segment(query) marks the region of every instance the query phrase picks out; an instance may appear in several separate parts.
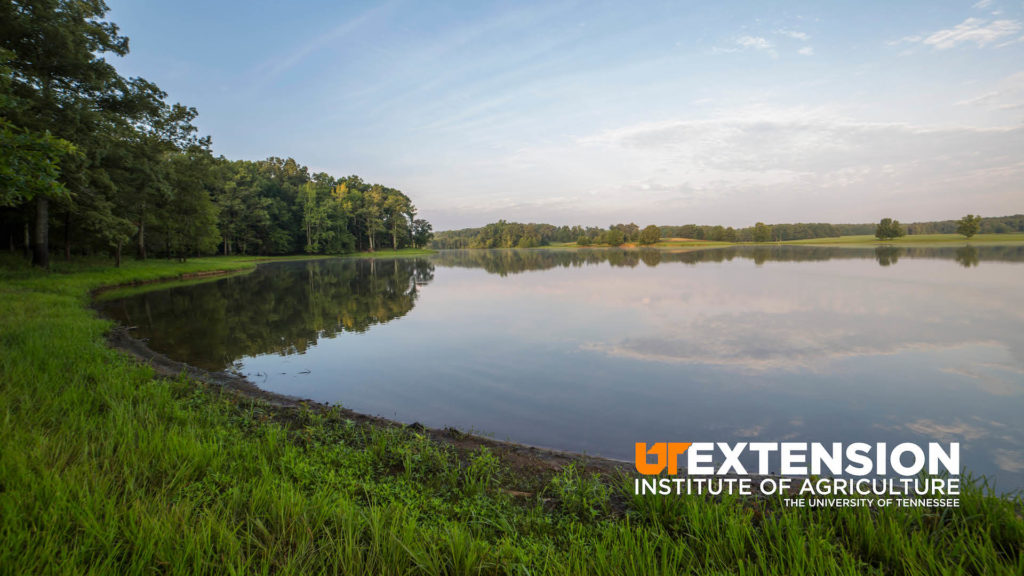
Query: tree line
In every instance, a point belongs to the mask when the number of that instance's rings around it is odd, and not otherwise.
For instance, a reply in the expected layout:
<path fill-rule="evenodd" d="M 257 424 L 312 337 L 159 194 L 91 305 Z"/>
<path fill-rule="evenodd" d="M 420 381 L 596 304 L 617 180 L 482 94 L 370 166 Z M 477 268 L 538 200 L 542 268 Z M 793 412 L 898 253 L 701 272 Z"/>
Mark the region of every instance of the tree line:
<path fill-rule="evenodd" d="M 983 218 L 978 216 L 969 215 L 959 220 L 914 223 L 905 226 L 891 219 L 884 219 L 878 224 L 785 223 L 768 225 L 760 221 L 751 227 L 737 228 L 712 225 L 648 226 L 642 229 L 634 223 L 612 225 L 607 228 L 530 223 L 526 224 L 501 220 L 482 227 L 436 232 L 431 247 L 439 249 L 493 248 L 527 248 L 548 245 L 552 243 L 576 243 L 581 246 L 609 245 L 618 246 L 629 243 L 644 245 L 654 244 L 664 238 L 683 238 L 697 240 L 727 242 L 771 242 L 859 235 L 875 235 L 883 239 L 895 238 L 905 234 L 957 233 L 970 237 L 977 233 L 1003 233 L 1024 232 L 1024 215 Z"/>
<path fill-rule="evenodd" d="M 440 249 L 481 248 L 524 248 L 574 242 L 582 246 L 637 244 L 646 245 L 657 243 L 663 238 L 678 238 L 722 242 L 762 242 L 835 237 L 843 235 L 872 234 L 875 230 L 875 224 L 849 224 L 805 223 L 766 225 L 760 222 L 753 226 L 739 229 L 717 225 L 647 226 L 643 228 L 634 223 L 611 224 L 608 228 L 575 226 L 557 226 L 549 224 L 525 224 L 501 220 L 483 227 L 437 232 L 431 246 Z"/>
<path fill-rule="evenodd" d="M 55 239 L 68 259 L 74 253 L 111 252 L 120 264 L 122 251 L 130 245 L 140 259 L 152 255 L 181 258 L 210 253 L 241 254 L 334 253 L 427 245 L 431 232 L 430 223 L 418 218 L 412 201 L 398 189 L 364 182 L 357 175 L 339 178 L 323 173 L 314 174 L 291 158 L 235 162 L 213 155 L 210 138 L 197 135 L 195 108 L 167 102 L 167 94 L 143 78 L 123 78 L 106 58 L 128 54 L 128 41 L 115 24 L 103 20 L 109 8 L 97 0 L 28 0 L 0 3 L 0 231 L 10 249 L 30 252 L 34 264 L 47 267 Z"/>

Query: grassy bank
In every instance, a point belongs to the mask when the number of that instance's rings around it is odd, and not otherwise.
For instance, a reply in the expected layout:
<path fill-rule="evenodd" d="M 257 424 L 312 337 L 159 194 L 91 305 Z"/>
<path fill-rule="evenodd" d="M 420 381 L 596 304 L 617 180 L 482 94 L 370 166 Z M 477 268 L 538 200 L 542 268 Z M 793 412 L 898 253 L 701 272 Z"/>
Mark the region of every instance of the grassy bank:
<path fill-rule="evenodd" d="M 970 485 L 960 509 L 785 509 L 779 502 L 707 501 L 702 498 L 633 497 L 620 479 L 592 477 L 574 466 L 557 471 L 522 472 L 485 449 L 468 454 L 429 439 L 418 429 L 359 424 L 336 411 L 277 409 L 185 379 L 162 380 L 104 344 L 108 325 L 88 308 L 89 293 L 102 286 L 253 267 L 252 258 L 210 258 L 183 263 L 127 262 L 120 270 L 94 263 L 56 264 L 56 272 L 42 273 L 13 261 L 0 266 L 0 573 L 193 574 L 681 574 L 686 573 L 805 574 L 1024 574 L 1022 500 L 988 496 L 981 485 Z"/>
<path fill-rule="evenodd" d="M 973 243 L 997 243 L 1024 242 L 1024 233 L 1007 233 L 1005 234 L 979 234 L 968 239 L 958 234 L 931 234 L 909 235 L 899 238 L 882 241 L 871 235 L 846 236 L 834 238 L 824 238 L 788 241 L 782 244 L 879 244 L 892 245 L 932 243 L 939 244 L 956 243 L 960 244 Z"/>
<path fill-rule="evenodd" d="M 978 234 L 969 239 L 959 234 L 934 234 L 910 235 L 900 238 L 882 241 L 871 235 L 846 236 L 831 238 L 822 238 L 784 241 L 780 244 L 813 245 L 895 245 L 1005 243 L 1024 242 L 1024 233 L 1008 233 L 1006 234 Z M 664 239 L 650 247 L 661 249 L 696 248 L 745 245 L 756 246 L 777 245 L 777 242 L 755 243 L 737 243 L 681 239 Z M 575 243 L 553 243 L 547 248 L 608 248 L 608 245 L 579 246 Z M 621 248 L 636 248 L 637 244 L 625 244 Z"/>

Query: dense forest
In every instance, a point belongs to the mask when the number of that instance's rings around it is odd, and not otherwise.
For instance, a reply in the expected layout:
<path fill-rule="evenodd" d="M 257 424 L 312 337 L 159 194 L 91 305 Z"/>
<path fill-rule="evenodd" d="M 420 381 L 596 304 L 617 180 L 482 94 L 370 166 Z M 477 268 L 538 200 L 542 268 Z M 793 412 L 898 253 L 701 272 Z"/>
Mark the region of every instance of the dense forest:
<path fill-rule="evenodd" d="M 853 224 L 803 223 L 765 225 L 760 222 L 751 227 L 741 228 L 690 224 L 678 226 L 650 226 L 641 228 L 635 224 L 615 224 L 607 228 L 507 222 L 503 220 L 482 227 L 436 232 L 430 246 L 441 249 L 478 248 L 526 248 L 559 243 L 576 242 L 581 245 L 593 245 L 604 244 L 616 246 L 626 243 L 652 244 L 650 236 L 652 229 L 657 229 L 657 238 L 682 238 L 698 240 L 732 242 L 768 242 L 875 234 L 877 223 Z M 1001 233 L 1024 232 L 1024 214 L 981 219 L 980 233 Z M 913 223 L 906 225 L 906 234 L 957 234 L 957 220 L 942 221 Z"/>
<path fill-rule="evenodd" d="M 102 1 L 36 0 L 0 3 L 0 238 L 12 252 L 22 250 L 39 266 L 48 266 L 51 251 L 58 248 L 67 256 L 109 251 L 120 262 L 122 251 L 130 246 L 140 259 L 153 255 L 182 258 L 210 253 L 247 254 L 332 253 L 427 245 L 431 234 L 431 224 L 417 217 L 413 201 L 399 190 L 349 176 L 341 178 L 312 172 L 292 159 L 270 158 L 259 161 L 233 161 L 213 155 L 210 138 L 197 135 L 195 108 L 166 102 L 167 94 L 143 78 L 123 78 L 105 57 L 128 54 L 128 41 L 114 24 L 103 20 L 108 8 Z"/>
<path fill-rule="evenodd" d="M 979 232 L 984 234 L 1024 232 L 1024 213 L 1010 216 L 987 218 L 982 218 Z M 907 234 L 913 235 L 928 234 L 949 234 L 958 233 L 957 227 L 960 220 L 946 220 L 940 221 L 911 223 L 906 225 Z"/>

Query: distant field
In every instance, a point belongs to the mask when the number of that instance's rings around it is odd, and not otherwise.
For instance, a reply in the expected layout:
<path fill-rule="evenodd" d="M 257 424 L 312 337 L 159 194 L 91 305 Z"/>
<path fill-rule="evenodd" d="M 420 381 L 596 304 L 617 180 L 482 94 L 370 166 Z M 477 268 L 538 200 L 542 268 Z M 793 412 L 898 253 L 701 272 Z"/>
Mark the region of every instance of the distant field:
<path fill-rule="evenodd" d="M 978 234 L 968 240 L 959 234 L 935 234 L 909 235 L 901 238 L 882 241 L 871 235 L 846 236 L 833 238 L 822 238 L 790 241 L 782 242 L 786 244 L 870 244 L 874 243 L 885 244 L 947 243 L 982 242 L 1024 242 L 1024 233 L 1010 233 L 1008 234 Z"/>
<path fill-rule="evenodd" d="M 910 235 L 895 239 L 882 241 L 871 235 L 861 235 L 786 241 L 780 243 L 785 244 L 810 244 L 819 245 L 850 244 L 911 244 L 934 243 L 991 243 L 1024 242 L 1024 233 L 1007 233 L 1003 234 L 978 234 L 967 240 L 962 235 L 954 234 L 934 234 Z M 736 243 L 680 238 L 664 238 L 652 247 L 659 248 L 704 247 L 721 246 L 753 243 Z M 569 243 L 552 243 L 546 248 L 607 248 L 607 245 L 597 244 L 590 246 L 579 246 L 574 242 Z M 636 243 L 627 243 L 620 246 L 624 248 L 637 248 Z M 769 242 L 763 244 L 777 244 L 777 242 Z"/>

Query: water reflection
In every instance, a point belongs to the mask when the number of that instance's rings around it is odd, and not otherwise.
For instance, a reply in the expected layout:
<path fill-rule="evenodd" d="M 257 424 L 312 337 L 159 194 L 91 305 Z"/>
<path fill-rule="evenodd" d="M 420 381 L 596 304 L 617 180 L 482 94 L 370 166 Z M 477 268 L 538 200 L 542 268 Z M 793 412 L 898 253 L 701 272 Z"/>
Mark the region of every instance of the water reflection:
<path fill-rule="evenodd" d="M 767 246 L 743 246 L 689 250 L 629 249 L 453 250 L 442 252 L 432 258 L 439 266 L 452 267 L 479 268 L 503 276 L 529 271 L 602 264 L 619 267 L 655 266 L 674 263 L 690 264 L 731 262 L 735 259 L 751 260 L 759 266 L 769 262 L 821 262 L 833 260 L 875 259 L 881 267 L 896 265 L 901 258 L 947 260 L 954 261 L 965 267 L 977 266 L 981 261 L 1024 262 L 1024 244 L 1018 245 L 1005 245 L 924 247 L 887 246 L 869 247 L 771 245 Z"/>
<path fill-rule="evenodd" d="M 411 422 L 476 430 L 517 441 L 628 459 L 637 441 L 784 441 L 840 442 L 960 441 L 965 464 L 975 472 L 997 475 L 1001 489 L 1024 488 L 1024 307 L 1020 294 L 1024 245 L 935 247 L 830 247 L 766 246 L 695 250 L 592 250 L 449 251 L 424 259 L 296 262 L 264 265 L 251 275 L 132 296 L 105 303 L 108 312 L 169 356 L 214 369 L 234 365 L 265 388 Z"/>
<path fill-rule="evenodd" d="M 875 249 L 875 256 L 880 266 L 889 266 L 897 263 L 902 249 L 900 248 L 888 246 L 880 246 Z"/>
<path fill-rule="evenodd" d="M 133 326 L 137 337 L 147 339 L 151 347 L 172 357 L 209 370 L 225 369 L 242 356 L 303 353 L 322 338 L 332 338 L 342 332 L 364 332 L 374 325 L 386 323 L 410 313 L 419 295 L 419 287 L 430 282 L 434 275 L 434 264 L 424 259 L 394 259 L 385 261 L 363 260 L 329 260 L 278 264 L 260 267 L 251 274 L 201 284 L 148 292 L 132 297 L 107 302 L 102 305 L 104 312 L 125 326 Z"/>
<path fill-rule="evenodd" d="M 968 245 L 957 249 L 955 256 L 957 262 L 963 267 L 968 268 L 978 266 L 980 260 L 978 250 L 973 246 Z"/>

